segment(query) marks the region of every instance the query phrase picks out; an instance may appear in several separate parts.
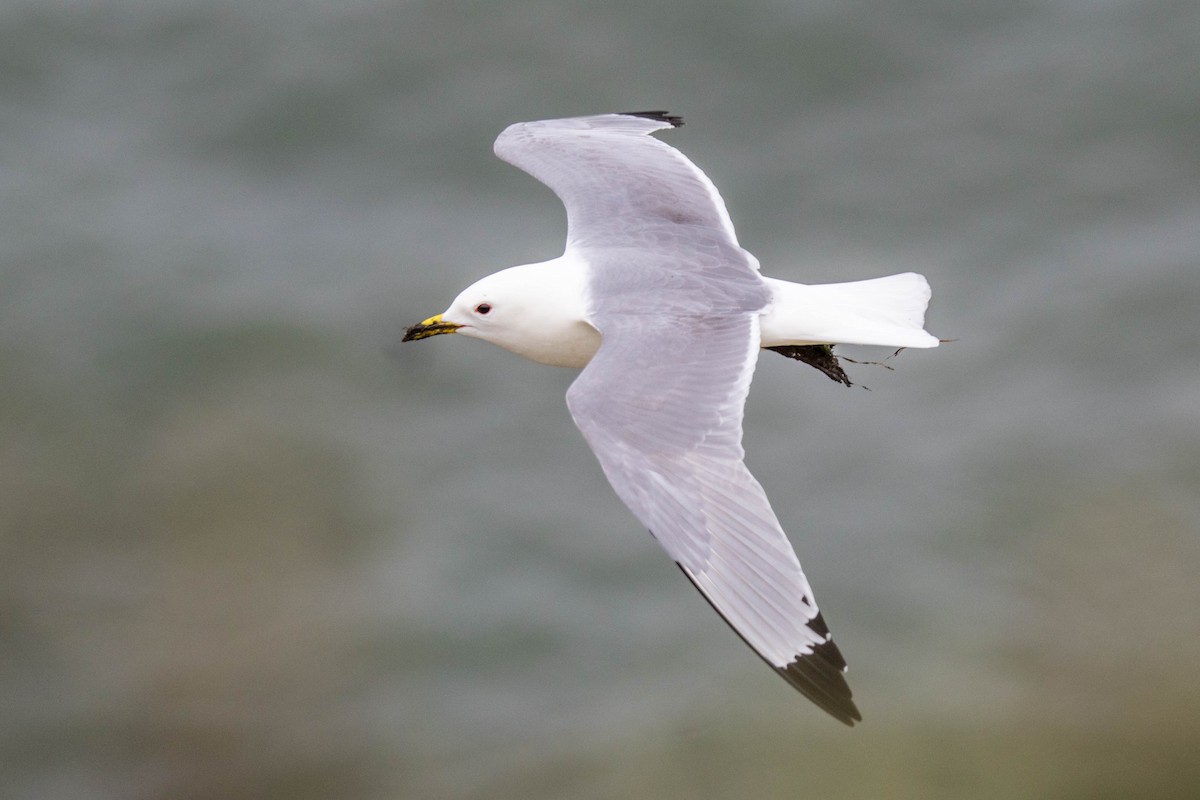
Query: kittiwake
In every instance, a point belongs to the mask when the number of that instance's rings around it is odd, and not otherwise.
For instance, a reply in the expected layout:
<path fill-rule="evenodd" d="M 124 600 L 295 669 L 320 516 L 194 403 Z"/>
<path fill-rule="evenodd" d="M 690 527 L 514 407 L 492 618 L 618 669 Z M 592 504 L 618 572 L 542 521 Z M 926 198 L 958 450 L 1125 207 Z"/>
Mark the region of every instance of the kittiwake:
<path fill-rule="evenodd" d="M 484 278 L 462 291 L 446 311 L 407 329 L 404 342 L 452 332 L 484 340 L 541 363 L 583 369 L 566 394 L 569 410 L 615 491 L 724 620 L 765 661 L 812 702 L 848 726 L 862 719 L 844 675 L 847 664 L 830 634 L 799 561 L 761 487 L 743 463 L 742 424 L 744 406 L 760 348 L 770 348 L 804 361 L 838 343 L 932 349 L 940 341 L 922 329 L 931 291 L 923 275 L 908 273 L 849 283 L 806 285 L 760 276 L 758 260 L 740 246 L 724 203 L 712 181 L 682 153 L 647 134 L 682 125 L 682 119 L 659 110 L 528 122 L 511 125 L 495 140 L 495 154 L 549 186 L 567 207 L 567 237 L 564 255 L 542 262 L 511 267 Z"/>

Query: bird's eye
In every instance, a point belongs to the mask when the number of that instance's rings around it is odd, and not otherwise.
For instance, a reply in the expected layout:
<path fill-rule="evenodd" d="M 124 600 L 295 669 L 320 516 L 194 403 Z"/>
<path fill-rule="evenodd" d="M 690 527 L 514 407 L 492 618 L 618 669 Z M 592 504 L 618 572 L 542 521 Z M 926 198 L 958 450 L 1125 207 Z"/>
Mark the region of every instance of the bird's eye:
<path fill-rule="evenodd" d="M 475 312 L 481 315 L 487 315 L 492 310 L 492 306 L 487 302 L 478 304 L 475 308 Z"/>

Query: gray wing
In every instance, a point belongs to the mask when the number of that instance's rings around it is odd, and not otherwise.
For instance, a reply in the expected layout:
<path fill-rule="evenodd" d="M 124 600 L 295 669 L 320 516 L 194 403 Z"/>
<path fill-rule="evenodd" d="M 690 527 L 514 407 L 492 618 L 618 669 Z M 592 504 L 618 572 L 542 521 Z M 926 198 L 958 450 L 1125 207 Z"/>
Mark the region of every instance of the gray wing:
<path fill-rule="evenodd" d="M 604 337 L 599 351 L 570 388 L 567 399 L 572 414 L 617 493 L 729 625 L 795 688 L 837 719 L 851 726 L 861 718 L 844 677 L 845 661 L 831 639 L 799 563 L 763 491 L 744 464 L 741 444 L 743 407 L 760 345 L 756 312 L 693 316 L 657 316 L 608 310 L 592 317 Z"/>
<path fill-rule="evenodd" d="M 588 264 L 589 320 L 602 334 L 601 348 L 567 393 L 569 409 L 616 491 L 722 617 L 765 660 L 814 703 L 848 725 L 861 718 L 844 677 L 845 662 L 828 633 L 800 565 L 761 487 L 743 464 L 742 413 L 759 348 L 758 313 L 771 299 L 753 257 L 740 248 L 723 201 L 709 179 L 683 155 L 647 134 L 682 123 L 660 111 L 520 123 L 507 128 L 496 141 L 496 154 L 548 185 L 562 199 L 568 214 L 567 248 Z"/>
<path fill-rule="evenodd" d="M 723 200 L 707 176 L 678 151 L 647 134 L 683 124 L 680 119 L 661 112 L 637 112 L 519 123 L 510 126 L 495 140 L 495 154 L 549 186 L 564 203 L 568 216 L 568 248 L 624 245 L 628 237 L 656 227 L 686 225 L 710 231 L 726 245 L 736 245 L 735 233 Z"/>

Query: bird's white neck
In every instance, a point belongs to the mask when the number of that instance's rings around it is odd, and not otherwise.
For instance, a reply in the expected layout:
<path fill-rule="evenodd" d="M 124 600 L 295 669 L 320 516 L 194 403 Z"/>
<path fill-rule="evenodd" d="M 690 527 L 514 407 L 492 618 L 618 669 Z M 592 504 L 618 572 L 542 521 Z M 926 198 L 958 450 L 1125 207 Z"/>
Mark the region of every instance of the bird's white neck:
<path fill-rule="evenodd" d="M 507 298 L 519 298 L 520 306 L 512 327 L 503 337 L 489 338 L 496 344 L 534 361 L 548 365 L 580 368 L 586 365 L 598 349 L 601 339 L 599 332 L 587 321 L 589 316 L 586 265 L 577 258 L 568 254 L 548 261 L 512 267 L 502 272 Z"/>

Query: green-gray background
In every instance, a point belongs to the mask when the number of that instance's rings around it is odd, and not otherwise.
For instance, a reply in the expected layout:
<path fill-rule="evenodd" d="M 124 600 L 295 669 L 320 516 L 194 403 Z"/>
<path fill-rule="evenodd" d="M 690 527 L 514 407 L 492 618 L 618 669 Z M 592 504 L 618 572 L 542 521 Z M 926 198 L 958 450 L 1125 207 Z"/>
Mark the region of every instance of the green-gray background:
<path fill-rule="evenodd" d="M 1200 775 L 1200 7 L 1189 0 L 574 2 L 144 0 L 12 0 L 0 9 L 0 791 L 5 798 L 250 798 L 1197 797 Z M 817 282 L 921 270 L 935 287 L 928 328 L 955 344 L 852 370 L 872 391 L 844 388 L 773 354 L 763 356 L 748 407 L 746 449 L 798 550 L 846 657 L 865 723 L 843 730 L 773 676 L 710 611 L 609 490 L 561 402 L 572 374 L 527 363 L 482 343 L 451 338 L 397 347 L 403 327 L 441 310 L 464 284 L 500 267 L 558 254 L 564 216 L 550 192 L 490 154 L 492 138 L 513 120 L 665 107 L 689 122 L 667 135 L 721 187 L 743 242 L 775 277 Z"/>

